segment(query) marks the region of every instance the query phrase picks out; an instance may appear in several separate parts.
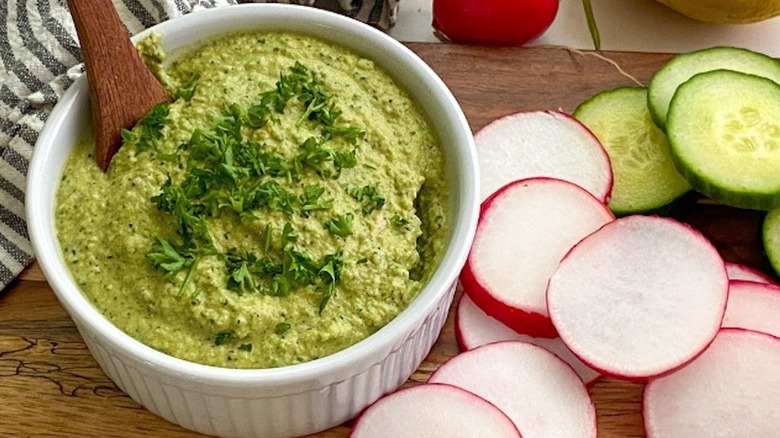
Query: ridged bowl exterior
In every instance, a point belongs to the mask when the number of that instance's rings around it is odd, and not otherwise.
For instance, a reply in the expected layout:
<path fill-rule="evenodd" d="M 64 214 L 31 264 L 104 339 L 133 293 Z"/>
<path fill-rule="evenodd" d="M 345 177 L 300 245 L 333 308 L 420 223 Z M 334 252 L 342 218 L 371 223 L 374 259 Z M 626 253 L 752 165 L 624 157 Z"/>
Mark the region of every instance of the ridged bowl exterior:
<path fill-rule="evenodd" d="M 165 379 L 155 373 L 150 373 L 109 344 L 103 343 L 87 331 L 80 331 L 90 351 L 106 374 L 130 397 L 156 414 L 183 427 L 206 434 L 228 437 L 246 437 L 269 438 L 299 436 L 327 429 L 353 418 L 365 408 L 383 395 L 394 390 L 406 381 L 423 360 L 437 339 L 446 320 L 455 289 L 455 283 L 441 299 L 434 312 L 427 317 L 420 326 L 411 331 L 401 345 L 366 369 L 355 369 L 351 378 L 299 393 L 266 397 L 258 394 L 250 398 L 210 394 L 206 391 L 192 390 L 187 378 Z"/>
<path fill-rule="evenodd" d="M 448 206 L 452 224 L 441 264 L 412 303 L 391 322 L 366 339 L 340 352 L 306 363 L 272 369 L 238 370 L 201 365 L 172 357 L 144 345 L 119 330 L 102 315 L 79 290 L 68 271 L 58 245 L 54 223 L 56 191 L 64 161 L 89 123 L 88 85 L 84 76 L 75 82 L 52 111 L 36 145 L 28 175 L 25 204 L 29 231 L 36 257 L 47 280 L 105 373 L 125 392 L 149 410 L 190 430 L 226 437 L 293 437 L 317 432 L 336 426 L 353 417 L 375 400 L 403 384 L 430 351 L 446 319 L 458 275 L 464 263 L 475 232 L 478 212 L 479 178 L 473 136 L 461 109 L 441 79 L 407 48 L 381 32 L 345 17 L 312 8 L 287 5 L 258 4 L 235 6 L 199 12 L 166 22 L 134 37 L 136 41 L 153 30 L 161 33 L 165 52 L 174 53 L 208 39 L 234 31 L 282 30 L 309 34 L 349 48 L 379 64 L 410 93 L 437 132 L 445 157 L 450 202 Z"/>

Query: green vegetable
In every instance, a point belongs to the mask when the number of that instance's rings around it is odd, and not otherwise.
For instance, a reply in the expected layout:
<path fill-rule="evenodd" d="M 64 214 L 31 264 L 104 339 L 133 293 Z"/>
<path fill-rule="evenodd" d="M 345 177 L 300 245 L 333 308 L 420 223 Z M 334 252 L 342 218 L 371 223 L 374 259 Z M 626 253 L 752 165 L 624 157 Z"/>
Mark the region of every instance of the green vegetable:
<path fill-rule="evenodd" d="M 179 291 L 181 295 L 191 280 L 201 256 L 215 256 L 224 260 L 229 289 L 238 293 L 259 292 L 281 297 L 300 287 L 315 286 L 322 290 L 321 311 L 332 295 L 343 265 L 340 251 L 316 261 L 302 249 L 294 246 L 297 236 L 289 223 L 283 228 L 277 254 L 272 251 L 273 231 L 269 223 L 263 237 L 263 254 L 239 254 L 234 248 L 220 254 L 214 247 L 207 220 L 231 211 L 243 219 L 255 219 L 257 210 L 264 209 L 307 217 L 315 211 L 332 209 L 333 200 L 326 196 L 326 187 L 313 183 L 300 189 L 288 189 L 285 185 L 299 180 L 303 172 L 310 169 L 323 177 L 338 178 L 343 170 L 357 166 L 357 151 L 335 151 L 326 144 L 337 137 L 353 145 L 366 134 L 358 127 L 339 123 L 341 111 L 315 73 L 298 62 L 285 74 L 281 74 L 275 88 L 261 94 L 259 101 L 246 108 L 234 103 L 227 106 L 223 114 L 214 119 L 212 126 L 196 129 L 179 150 L 186 159 L 183 178 L 176 184 L 170 176 L 151 200 L 158 210 L 174 217 L 180 244 L 158 237 L 158 242 L 147 255 L 149 262 L 171 279 L 186 267 L 187 273 Z M 298 123 L 312 123 L 319 127 L 320 137 L 308 137 L 300 146 L 301 152 L 291 160 L 248 140 L 247 132 L 277 121 L 276 115 L 283 113 L 294 97 L 303 107 Z M 156 105 L 134 130 L 123 132 L 124 140 L 134 143 L 138 152 L 151 151 L 163 155 L 157 148 L 169 110 L 168 104 Z M 365 214 L 385 203 L 374 188 L 368 186 L 355 192 Z M 325 227 L 334 235 L 345 237 L 351 234 L 351 214 L 329 220 Z M 196 72 L 174 93 L 187 101 L 192 97 L 200 76 Z M 179 153 L 165 155 L 178 161 Z"/>
<path fill-rule="evenodd" d="M 217 347 L 234 341 L 236 338 L 235 332 L 230 331 L 219 332 L 215 337 L 214 343 Z"/>
<path fill-rule="evenodd" d="M 357 160 L 355 151 L 349 152 L 333 152 L 333 163 L 338 173 L 340 173 L 342 169 L 349 168 L 354 168 L 357 164 Z"/>
<path fill-rule="evenodd" d="M 140 152 L 158 148 L 159 142 L 163 135 L 162 131 L 165 125 L 169 112 L 169 105 L 166 103 L 159 103 L 154 105 L 148 114 L 137 122 L 133 130 L 123 129 L 121 133 L 124 144 L 131 144 Z"/>
<path fill-rule="evenodd" d="M 401 228 L 406 226 L 409 222 L 408 220 L 398 215 L 394 215 L 391 219 L 391 224 L 397 227 Z"/>
<path fill-rule="evenodd" d="M 277 335 L 281 335 L 287 332 L 291 327 L 290 323 L 284 322 L 279 322 L 275 327 L 275 332 Z"/>
<path fill-rule="evenodd" d="M 780 85 L 768 79 L 727 70 L 718 70 L 697 75 L 679 87 L 672 100 L 667 120 L 667 131 L 676 167 L 699 192 L 726 205 L 747 209 L 768 210 L 780 207 Z"/>
<path fill-rule="evenodd" d="M 762 239 L 765 252 L 776 274 L 780 276 L 780 209 L 776 209 L 768 213 L 764 220 L 762 232 Z"/>
<path fill-rule="evenodd" d="M 595 50 L 601 50 L 601 43 L 600 34 L 595 18 L 590 0 L 582 0 L 583 7 L 589 31 L 591 35 Z"/>
<path fill-rule="evenodd" d="M 332 296 L 335 286 L 340 279 L 341 274 L 344 264 L 342 252 L 337 252 L 337 253 L 326 256 L 321 267 L 318 272 L 319 277 L 325 282 L 325 287 L 322 298 L 319 305 L 319 312 L 321 313 Z"/>
<path fill-rule="evenodd" d="M 376 186 L 368 185 L 361 188 L 356 188 L 349 192 L 351 196 L 360 203 L 363 214 L 367 215 L 377 209 L 381 208 L 384 204 L 385 200 L 379 193 Z"/>
<path fill-rule="evenodd" d="M 697 74 L 720 69 L 726 69 L 765 77 L 780 83 L 780 63 L 766 55 L 744 49 L 732 47 L 715 47 L 682 54 L 676 56 L 654 74 L 648 86 L 648 104 L 654 121 L 660 128 L 665 128 L 670 103 L 679 86 Z"/>
<path fill-rule="evenodd" d="M 147 259 L 153 266 L 166 272 L 166 278 L 171 279 L 183 269 L 187 267 L 187 272 L 178 292 L 178 296 L 183 296 L 200 259 L 199 254 L 205 251 L 199 251 L 197 247 L 190 242 L 183 245 L 175 246 L 165 239 L 158 237 L 157 243 L 147 255 Z"/>
<path fill-rule="evenodd" d="M 278 252 L 274 253 L 267 251 L 263 257 L 252 253 L 240 253 L 233 248 L 223 256 L 228 277 L 227 288 L 241 294 L 248 292 L 277 296 L 286 296 L 294 290 L 308 286 L 318 288 L 323 295 L 320 304 L 320 313 L 333 293 L 333 289 L 338 283 L 343 265 L 342 251 L 327 255 L 321 260 L 316 260 L 300 248 L 294 247 L 298 237 L 290 223 L 286 223 L 281 233 Z M 264 239 L 269 242 L 273 233 L 271 227 L 266 226 Z M 266 243 L 269 250 L 272 244 Z"/>
<path fill-rule="evenodd" d="M 193 95 L 198 82 L 200 78 L 200 73 L 193 73 L 190 78 L 179 87 L 173 94 L 175 99 L 183 99 L 187 101 L 190 101 Z"/>
<path fill-rule="evenodd" d="M 647 105 L 647 89 L 640 87 L 620 87 L 599 93 L 578 106 L 574 112 L 574 117 L 584 124 L 599 140 L 609 156 L 614 178 L 614 182 L 608 206 L 617 215 L 649 212 L 659 209 L 690 190 L 690 185 L 676 170 L 670 156 L 668 140 L 665 135 L 652 121 Z"/>
<path fill-rule="evenodd" d="M 342 237 L 346 237 L 352 235 L 352 227 L 353 215 L 349 213 L 336 217 L 329 220 L 324 224 L 325 228 L 332 234 L 336 236 Z"/>

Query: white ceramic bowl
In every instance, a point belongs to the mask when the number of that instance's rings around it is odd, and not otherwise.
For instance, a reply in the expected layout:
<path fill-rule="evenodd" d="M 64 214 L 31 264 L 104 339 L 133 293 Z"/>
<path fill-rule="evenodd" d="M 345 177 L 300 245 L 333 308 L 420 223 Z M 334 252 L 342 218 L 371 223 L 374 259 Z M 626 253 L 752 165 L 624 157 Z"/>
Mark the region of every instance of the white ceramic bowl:
<path fill-rule="evenodd" d="M 229 32 L 261 30 L 285 30 L 309 34 L 355 50 L 384 67 L 412 96 L 431 121 L 444 147 L 451 199 L 449 210 L 453 224 L 444 258 L 429 283 L 407 309 L 374 335 L 343 351 L 306 363 L 273 369 L 241 370 L 220 368 L 192 363 L 163 354 L 129 337 L 104 318 L 78 290 L 62 258 L 55 235 L 54 216 L 55 192 L 64 163 L 78 137 L 90 124 L 86 81 L 83 76 L 71 87 L 52 112 L 36 145 L 28 175 L 26 205 L 29 231 L 39 264 L 63 306 L 74 320 L 89 349 L 106 374 L 125 392 L 151 411 L 186 428 L 225 437 L 279 437 L 304 435 L 327 429 L 354 417 L 366 406 L 403 383 L 423 360 L 438 336 L 446 318 L 459 271 L 463 265 L 476 227 L 478 207 L 478 174 L 473 140 L 469 126 L 455 99 L 437 75 L 411 51 L 379 31 L 348 18 L 311 8 L 285 5 L 244 5 L 199 12 L 160 24 L 136 36 L 136 40 L 152 30 L 162 34 L 164 50 L 170 53 Z"/>

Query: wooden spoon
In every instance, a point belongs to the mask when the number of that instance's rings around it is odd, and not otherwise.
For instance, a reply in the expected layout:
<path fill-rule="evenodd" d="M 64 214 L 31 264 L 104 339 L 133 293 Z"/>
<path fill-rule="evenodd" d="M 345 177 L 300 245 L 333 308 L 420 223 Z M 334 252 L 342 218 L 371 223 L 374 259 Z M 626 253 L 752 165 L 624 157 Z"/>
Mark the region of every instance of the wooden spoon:
<path fill-rule="evenodd" d="M 171 100 L 170 96 L 145 65 L 128 35 L 111 0 L 66 0 L 79 38 L 89 85 L 89 94 L 95 143 L 95 156 L 97 163 L 102 170 L 106 171 L 112 158 L 121 145 L 121 132 L 123 128 L 130 128 L 157 103 Z"/>

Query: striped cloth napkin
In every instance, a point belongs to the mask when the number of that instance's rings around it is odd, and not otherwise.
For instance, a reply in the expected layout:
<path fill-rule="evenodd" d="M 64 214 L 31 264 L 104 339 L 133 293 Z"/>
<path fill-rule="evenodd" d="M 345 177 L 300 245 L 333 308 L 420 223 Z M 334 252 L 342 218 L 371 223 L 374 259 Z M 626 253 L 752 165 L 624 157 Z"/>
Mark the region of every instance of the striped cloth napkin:
<path fill-rule="evenodd" d="M 24 201 L 25 178 L 34 145 L 51 109 L 64 92 L 83 72 L 76 33 L 65 4 L 65 0 L 0 0 L 0 290 L 4 289 L 32 260 L 33 256 L 25 222 Z M 243 0 L 113 0 L 121 18 L 131 35 L 157 23 L 202 9 L 252 2 Z M 394 23 L 398 0 L 253 0 L 257 2 L 305 4 L 341 12 L 385 30 Z"/>

